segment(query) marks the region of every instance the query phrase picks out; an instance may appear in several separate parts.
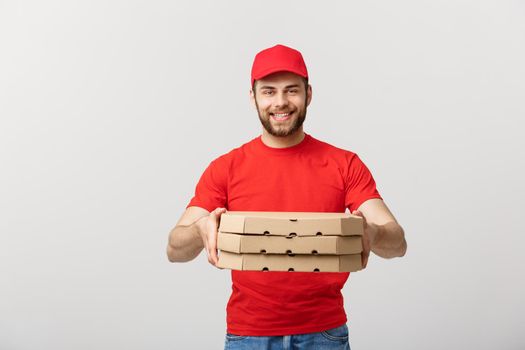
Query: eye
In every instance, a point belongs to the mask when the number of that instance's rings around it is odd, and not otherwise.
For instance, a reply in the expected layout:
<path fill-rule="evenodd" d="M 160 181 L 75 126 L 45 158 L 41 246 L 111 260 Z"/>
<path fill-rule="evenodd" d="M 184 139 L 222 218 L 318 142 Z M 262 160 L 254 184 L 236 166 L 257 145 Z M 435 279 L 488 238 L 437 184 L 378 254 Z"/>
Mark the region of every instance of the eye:
<path fill-rule="evenodd" d="M 288 91 L 290 92 L 288 93 L 294 94 L 298 93 L 298 90 L 296 89 L 292 89 Z"/>
<path fill-rule="evenodd" d="M 267 90 L 263 91 L 263 94 L 266 95 L 272 95 L 273 93 L 273 91 L 271 90 Z"/>

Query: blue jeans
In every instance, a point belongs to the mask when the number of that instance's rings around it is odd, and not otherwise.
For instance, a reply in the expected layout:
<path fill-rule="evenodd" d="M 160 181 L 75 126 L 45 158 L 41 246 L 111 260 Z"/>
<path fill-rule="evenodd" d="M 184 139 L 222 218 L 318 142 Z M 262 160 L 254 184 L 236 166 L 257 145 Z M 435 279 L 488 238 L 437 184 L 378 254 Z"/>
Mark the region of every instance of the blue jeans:
<path fill-rule="evenodd" d="M 240 336 L 227 333 L 225 343 L 225 350 L 304 350 L 308 349 L 317 350 L 350 350 L 348 331 L 348 326 L 345 324 L 341 326 L 321 332 L 313 333 L 283 336 Z"/>

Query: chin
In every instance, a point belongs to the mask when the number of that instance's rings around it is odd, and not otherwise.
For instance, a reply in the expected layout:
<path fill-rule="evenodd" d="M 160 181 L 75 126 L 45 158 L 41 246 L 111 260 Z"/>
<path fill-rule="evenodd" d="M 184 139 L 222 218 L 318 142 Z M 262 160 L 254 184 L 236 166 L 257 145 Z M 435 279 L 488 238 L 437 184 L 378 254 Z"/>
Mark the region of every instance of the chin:
<path fill-rule="evenodd" d="M 292 130 L 291 129 L 287 129 L 283 130 L 284 129 L 275 130 L 277 129 L 272 129 L 271 135 L 278 137 L 287 137 L 293 134 Z"/>

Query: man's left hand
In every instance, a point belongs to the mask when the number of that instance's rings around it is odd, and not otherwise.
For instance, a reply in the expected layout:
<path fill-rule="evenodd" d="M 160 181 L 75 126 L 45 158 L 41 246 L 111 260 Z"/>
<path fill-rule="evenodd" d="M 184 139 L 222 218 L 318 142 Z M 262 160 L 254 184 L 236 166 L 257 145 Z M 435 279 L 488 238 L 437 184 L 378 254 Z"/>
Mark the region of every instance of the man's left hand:
<path fill-rule="evenodd" d="M 362 269 L 366 268 L 371 250 L 371 247 L 377 232 L 377 226 L 373 224 L 369 224 L 361 211 L 357 210 L 353 210 L 352 214 L 361 217 L 363 220 L 364 231 L 363 233 L 362 240 L 363 250 L 361 254 L 362 256 Z"/>

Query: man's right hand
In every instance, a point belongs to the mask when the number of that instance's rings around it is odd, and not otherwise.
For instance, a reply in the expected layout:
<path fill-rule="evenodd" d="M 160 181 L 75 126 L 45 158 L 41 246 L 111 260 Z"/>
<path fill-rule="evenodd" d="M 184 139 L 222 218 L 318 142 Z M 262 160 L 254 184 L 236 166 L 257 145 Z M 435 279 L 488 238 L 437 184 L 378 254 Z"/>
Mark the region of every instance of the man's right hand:
<path fill-rule="evenodd" d="M 218 262 L 217 240 L 218 234 L 218 229 L 220 222 L 220 218 L 222 214 L 226 212 L 226 208 L 216 208 L 207 216 L 201 218 L 196 222 L 199 228 L 199 232 L 205 248 L 207 255 L 209 263 L 216 266 Z"/>
<path fill-rule="evenodd" d="M 186 262 L 194 259 L 200 254 L 203 248 L 205 248 L 210 263 L 215 266 L 218 262 L 217 251 L 217 232 L 220 220 L 220 216 L 227 210 L 223 208 L 218 208 L 210 212 L 203 208 L 195 206 L 189 206 L 184 212 L 174 228 L 170 231 L 167 248 L 167 255 L 170 262 Z"/>

